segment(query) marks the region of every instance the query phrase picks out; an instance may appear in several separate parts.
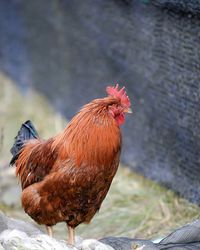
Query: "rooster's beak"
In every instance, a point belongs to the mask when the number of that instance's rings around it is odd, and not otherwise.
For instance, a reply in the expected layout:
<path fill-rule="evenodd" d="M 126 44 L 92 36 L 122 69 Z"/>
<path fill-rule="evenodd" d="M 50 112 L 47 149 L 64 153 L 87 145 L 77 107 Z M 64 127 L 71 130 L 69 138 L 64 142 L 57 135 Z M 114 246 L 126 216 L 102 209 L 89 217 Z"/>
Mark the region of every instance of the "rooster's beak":
<path fill-rule="evenodd" d="M 123 110 L 125 111 L 123 112 L 128 113 L 132 113 L 132 112 L 131 108 L 127 108 Z"/>

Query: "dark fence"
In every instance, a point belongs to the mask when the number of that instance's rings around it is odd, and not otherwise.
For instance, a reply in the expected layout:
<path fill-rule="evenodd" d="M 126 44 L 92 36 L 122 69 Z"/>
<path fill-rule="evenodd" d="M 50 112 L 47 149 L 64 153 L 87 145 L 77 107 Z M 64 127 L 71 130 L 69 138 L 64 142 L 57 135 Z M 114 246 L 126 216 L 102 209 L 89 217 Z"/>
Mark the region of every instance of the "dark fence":
<path fill-rule="evenodd" d="M 34 88 L 46 95 L 54 106 L 69 118 L 84 103 L 104 94 L 104 89 L 107 84 L 120 82 L 128 88 L 128 93 L 134 104 L 134 115 L 128 117 L 126 123 L 123 128 L 124 142 L 122 161 L 128 164 L 133 169 L 152 179 L 165 184 L 193 202 L 200 203 L 200 103 L 200 1 L 170 0 L 159 0 L 155 1 L 141 0 L 109 0 L 79 0 L 73 1 L 61 0 L 39 1 L 1 0 L 0 5 L 0 69 L 15 81 L 18 86 Z"/>

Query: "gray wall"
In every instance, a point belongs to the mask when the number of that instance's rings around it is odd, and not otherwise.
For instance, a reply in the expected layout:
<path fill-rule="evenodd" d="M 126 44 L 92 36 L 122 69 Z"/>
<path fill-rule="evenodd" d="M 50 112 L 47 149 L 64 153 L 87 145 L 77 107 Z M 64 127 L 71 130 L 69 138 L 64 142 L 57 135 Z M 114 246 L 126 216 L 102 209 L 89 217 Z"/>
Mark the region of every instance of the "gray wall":
<path fill-rule="evenodd" d="M 105 95 L 105 86 L 111 83 L 119 82 L 127 87 L 129 95 L 133 103 L 134 115 L 127 117 L 126 123 L 123 127 L 124 141 L 122 161 L 144 175 L 168 186 L 194 202 L 200 204 L 200 173 L 199 168 L 200 158 L 199 154 L 200 142 L 200 113 L 200 83 L 200 23 L 199 14 L 200 4 L 196 1 L 180 1 L 98 0 L 77 0 L 73 1 L 61 0 L 36 1 L 26 0 L 1 0 L 0 5 L 0 70 L 9 75 L 23 91 L 29 88 L 33 88 L 47 96 L 52 104 L 69 118 L 76 112 L 81 105 L 94 98 Z"/>

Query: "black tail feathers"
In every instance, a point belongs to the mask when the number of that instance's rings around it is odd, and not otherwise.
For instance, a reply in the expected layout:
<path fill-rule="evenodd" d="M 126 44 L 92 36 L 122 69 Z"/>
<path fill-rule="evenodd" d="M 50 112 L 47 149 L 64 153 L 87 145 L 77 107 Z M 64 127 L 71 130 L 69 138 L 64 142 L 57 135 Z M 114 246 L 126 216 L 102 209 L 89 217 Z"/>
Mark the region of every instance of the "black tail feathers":
<path fill-rule="evenodd" d="M 36 139 L 40 137 L 39 136 L 31 121 L 29 120 L 22 124 L 22 125 L 16 137 L 15 136 L 15 141 L 13 146 L 10 151 L 11 152 L 13 156 L 10 162 L 10 165 L 13 165 L 17 159 L 19 155 L 19 153 L 23 146 L 25 141 L 32 139 Z"/>

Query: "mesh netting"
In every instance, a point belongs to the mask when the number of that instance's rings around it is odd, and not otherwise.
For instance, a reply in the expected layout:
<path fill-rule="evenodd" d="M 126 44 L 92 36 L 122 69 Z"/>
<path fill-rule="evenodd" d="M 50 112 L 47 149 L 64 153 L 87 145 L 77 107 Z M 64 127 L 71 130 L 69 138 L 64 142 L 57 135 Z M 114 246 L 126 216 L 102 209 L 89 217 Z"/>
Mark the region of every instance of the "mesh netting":
<path fill-rule="evenodd" d="M 156 1 L 152 1 L 155 5 L 170 9 L 171 11 L 175 11 L 179 12 L 179 11 L 187 13 L 199 14 L 200 12 L 200 4 L 199 0 L 154 0 Z"/>
<path fill-rule="evenodd" d="M 145 62 L 138 65 L 144 69 L 144 74 L 149 74 L 146 78 L 142 77 L 142 81 L 147 81 L 145 91 L 140 93 L 139 98 L 142 96 L 143 104 L 138 106 L 143 106 L 142 123 L 140 130 L 143 130 L 144 135 L 142 140 L 136 135 L 137 140 L 141 142 L 141 146 L 144 150 L 145 154 L 136 156 L 137 159 L 136 168 L 156 180 L 158 180 L 179 192 L 184 196 L 200 204 L 200 181 L 199 166 L 200 158 L 199 154 L 200 142 L 199 138 L 200 106 L 200 84 L 199 86 L 200 75 L 199 71 L 200 65 L 200 55 L 199 51 L 200 33 L 200 21 L 198 16 L 184 15 L 186 14 L 176 10 L 188 10 L 197 12 L 200 5 L 197 1 L 191 1 L 191 5 L 185 3 L 183 6 L 183 1 L 158 1 L 168 9 L 152 9 L 148 17 L 145 17 L 148 6 L 142 10 L 143 21 L 138 26 L 142 29 L 141 36 L 145 37 L 141 43 L 147 45 L 146 56 L 149 60 L 149 65 Z M 147 32 L 151 27 L 151 32 L 148 37 L 150 41 L 145 41 Z M 143 53 L 140 49 L 141 54 L 140 59 Z M 140 90 L 140 86 L 135 88 Z"/>

